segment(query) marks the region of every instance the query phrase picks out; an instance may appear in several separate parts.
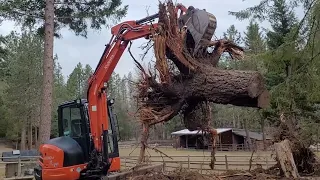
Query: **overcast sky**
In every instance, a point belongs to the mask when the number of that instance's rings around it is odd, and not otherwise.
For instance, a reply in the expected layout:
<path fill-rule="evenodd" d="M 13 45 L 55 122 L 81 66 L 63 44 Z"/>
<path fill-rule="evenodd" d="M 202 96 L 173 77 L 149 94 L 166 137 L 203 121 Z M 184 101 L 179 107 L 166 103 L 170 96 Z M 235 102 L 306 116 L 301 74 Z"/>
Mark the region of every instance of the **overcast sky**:
<path fill-rule="evenodd" d="M 100 32 L 90 31 L 87 39 L 75 36 L 72 32 L 65 28 L 61 33 L 63 37 L 62 39 L 55 39 L 54 48 L 54 52 L 58 54 L 64 76 L 68 76 L 79 61 L 83 64 L 89 64 L 94 70 L 104 50 L 105 46 L 109 41 L 111 37 L 110 29 L 105 29 Z M 179 0 L 178 2 L 183 4 L 187 7 L 191 5 L 200 9 L 205 9 L 216 16 L 217 20 L 217 24 L 216 35 L 219 39 L 230 25 L 234 24 L 239 31 L 243 32 L 248 24 L 248 21 L 238 21 L 232 16 L 228 15 L 228 11 L 238 11 L 254 5 L 258 4 L 260 0 L 227 0 L 223 1 L 219 0 Z M 146 8 L 150 14 L 156 13 L 158 9 L 158 0 L 123 0 L 123 5 L 129 5 L 128 14 L 122 21 L 131 20 L 139 20 L 147 15 Z M 121 76 L 128 73 L 129 71 L 133 71 L 134 67 L 133 61 L 126 49 L 115 70 L 115 72 L 120 74 Z M 141 39 L 134 41 L 133 40 L 132 51 L 138 59 L 140 53 L 143 53 L 138 47 L 142 45 L 147 40 Z M 4 22 L 0 27 L 0 34 L 4 35 L 15 29 L 14 27 L 14 23 L 10 22 Z"/>

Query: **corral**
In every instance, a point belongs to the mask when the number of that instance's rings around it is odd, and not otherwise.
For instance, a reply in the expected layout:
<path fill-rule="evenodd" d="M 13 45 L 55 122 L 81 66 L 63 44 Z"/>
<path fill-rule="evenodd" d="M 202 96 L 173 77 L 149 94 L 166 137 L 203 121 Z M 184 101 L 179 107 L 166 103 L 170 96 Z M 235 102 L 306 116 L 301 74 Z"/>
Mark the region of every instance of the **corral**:
<path fill-rule="evenodd" d="M 271 155 L 271 151 L 259 151 L 252 155 L 252 152 L 244 151 L 241 152 L 239 151 L 234 152 L 230 151 L 217 151 L 216 158 L 215 169 L 212 171 L 209 166 L 210 161 L 211 157 L 210 155 L 211 151 L 203 151 L 187 149 L 188 150 L 177 150 L 173 148 L 156 148 L 173 159 L 171 159 L 154 151 L 154 150 L 149 149 L 146 154 L 148 157 L 148 162 L 152 164 L 166 163 L 166 170 L 171 170 L 182 167 L 193 170 L 197 170 L 203 173 L 213 172 L 217 173 L 224 172 L 227 170 L 248 170 L 250 166 L 250 160 L 252 156 L 251 170 L 261 165 L 264 168 L 268 168 L 275 164 L 275 161 Z M 122 148 L 120 149 L 122 168 L 126 169 L 134 166 L 137 158 L 139 154 L 139 148 Z"/>
<path fill-rule="evenodd" d="M 169 147 L 160 147 L 156 148 L 173 159 L 171 159 L 162 155 L 151 149 L 148 149 L 146 154 L 148 157 L 148 164 L 165 164 L 165 170 L 170 171 L 182 167 L 192 170 L 196 170 L 203 173 L 213 172 L 218 173 L 223 172 L 227 170 L 248 170 L 250 166 L 251 152 L 217 152 L 216 158 L 217 158 L 215 169 L 214 171 L 210 170 L 209 166 L 210 158 L 210 151 L 189 150 L 177 150 L 173 148 Z M 121 169 L 125 171 L 135 166 L 136 164 L 139 153 L 139 148 L 132 146 L 120 146 L 121 165 Z M 270 167 L 275 163 L 271 156 L 271 152 L 256 152 L 252 157 L 252 168 L 255 168 L 257 164 L 265 168 Z M 0 178 L 4 177 L 5 173 L 5 166 L 1 164 L 0 174 Z M 2 145 L 0 150 L 1 152 L 13 150 Z"/>

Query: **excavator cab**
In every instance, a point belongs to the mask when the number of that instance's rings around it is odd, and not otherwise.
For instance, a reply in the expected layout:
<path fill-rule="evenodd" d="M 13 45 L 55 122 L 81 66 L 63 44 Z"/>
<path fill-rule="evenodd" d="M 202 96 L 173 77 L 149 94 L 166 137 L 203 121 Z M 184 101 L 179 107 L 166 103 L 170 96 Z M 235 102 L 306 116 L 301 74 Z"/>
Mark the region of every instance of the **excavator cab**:
<path fill-rule="evenodd" d="M 58 121 L 59 137 L 50 140 L 44 145 L 40 147 L 40 160 L 41 164 L 35 170 L 35 176 L 37 180 L 44 179 L 48 179 L 52 180 L 59 179 L 73 179 L 86 167 L 89 162 L 94 161 L 91 157 L 91 152 L 94 151 L 94 146 L 90 128 L 90 121 L 88 113 L 88 103 L 86 99 L 76 99 L 78 100 L 62 103 L 58 108 Z M 109 127 L 107 136 L 108 148 L 107 152 L 110 159 L 115 159 L 119 158 L 118 140 L 117 127 L 117 123 L 112 108 L 114 100 L 112 99 L 107 100 L 108 106 Z M 111 165 L 110 171 L 116 171 L 120 169 L 120 164 L 116 163 Z M 67 171 L 73 171 L 76 173 L 71 173 Z M 60 175 L 56 173 L 60 171 Z"/>
<path fill-rule="evenodd" d="M 77 99 L 77 100 L 69 102 L 62 104 L 58 107 L 58 119 L 59 137 L 66 136 L 71 138 L 77 142 L 80 146 L 83 151 L 83 155 L 86 162 L 90 161 L 89 160 L 90 152 L 93 152 L 94 146 L 91 137 L 90 125 L 90 121 L 88 113 L 88 104 L 86 99 Z M 109 128 L 108 143 L 109 158 L 118 157 L 119 153 L 117 143 L 112 143 L 118 140 L 116 131 L 117 123 L 115 116 L 113 112 L 112 107 L 114 101 L 115 100 L 111 99 L 107 101 L 108 105 Z"/>

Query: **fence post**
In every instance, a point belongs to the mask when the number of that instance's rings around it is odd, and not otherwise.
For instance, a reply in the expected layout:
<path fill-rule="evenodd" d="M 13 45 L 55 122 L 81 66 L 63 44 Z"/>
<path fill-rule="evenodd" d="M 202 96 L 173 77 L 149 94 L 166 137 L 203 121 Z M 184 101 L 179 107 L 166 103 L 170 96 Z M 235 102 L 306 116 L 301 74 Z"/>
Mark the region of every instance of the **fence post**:
<path fill-rule="evenodd" d="M 268 163 L 268 157 L 266 157 L 266 168 L 268 169 L 269 168 Z"/>
<path fill-rule="evenodd" d="M 127 167 L 127 158 L 125 157 L 124 161 L 125 159 L 125 170 Z"/>
<path fill-rule="evenodd" d="M 188 170 L 190 170 L 190 156 L 188 154 Z"/>
<path fill-rule="evenodd" d="M 226 170 L 228 170 L 228 164 L 227 155 L 225 155 L 225 158 Z"/>
<path fill-rule="evenodd" d="M 201 162 L 200 165 L 200 172 L 202 175 L 203 166 L 203 162 Z"/>
<path fill-rule="evenodd" d="M 22 176 L 21 175 L 21 157 L 19 154 L 18 159 L 18 177 Z"/>

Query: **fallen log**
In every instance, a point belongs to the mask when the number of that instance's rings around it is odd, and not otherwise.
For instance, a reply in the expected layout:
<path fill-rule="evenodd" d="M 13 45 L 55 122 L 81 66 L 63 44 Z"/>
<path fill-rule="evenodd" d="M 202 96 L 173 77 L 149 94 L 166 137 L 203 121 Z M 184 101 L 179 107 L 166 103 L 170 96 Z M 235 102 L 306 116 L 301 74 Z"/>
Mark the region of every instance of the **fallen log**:
<path fill-rule="evenodd" d="M 187 78 L 179 78 L 175 77 L 176 80 L 167 86 L 156 82 L 152 79 L 145 83 L 149 85 L 147 90 L 141 92 L 140 97 L 147 97 L 142 102 L 145 114 L 149 114 L 141 119 L 149 119 L 153 116 L 155 121 L 150 123 L 150 125 L 166 121 L 178 114 L 184 105 L 188 106 L 186 112 L 191 112 L 199 102 L 205 101 L 210 102 L 224 104 L 229 104 L 248 107 L 258 107 L 262 108 L 268 105 L 269 101 L 269 95 L 264 85 L 263 77 L 258 72 L 250 71 L 221 70 L 214 67 L 207 67 Z"/>
<path fill-rule="evenodd" d="M 291 149 L 289 140 L 286 139 L 286 140 L 274 144 L 275 149 L 278 161 L 280 163 L 282 171 L 287 178 L 298 178 L 300 177 L 295 163 Z"/>
<path fill-rule="evenodd" d="M 198 99 L 205 99 L 210 102 L 218 103 L 223 104 L 230 104 L 238 106 L 253 107 L 258 107 L 262 108 L 267 106 L 269 103 L 269 94 L 265 89 L 263 77 L 260 73 L 253 71 L 222 70 L 212 67 L 205 67 L 207 68 L 202 68 L 200 73 L 195 74 L 192 79 L 185 80 L 182 84 L 184 88 L 183 96 L 192 97 Z"/>

